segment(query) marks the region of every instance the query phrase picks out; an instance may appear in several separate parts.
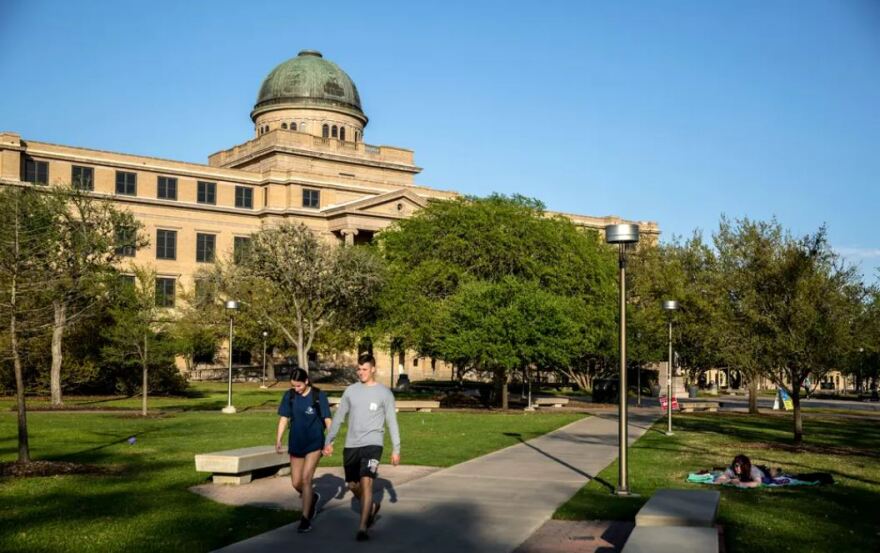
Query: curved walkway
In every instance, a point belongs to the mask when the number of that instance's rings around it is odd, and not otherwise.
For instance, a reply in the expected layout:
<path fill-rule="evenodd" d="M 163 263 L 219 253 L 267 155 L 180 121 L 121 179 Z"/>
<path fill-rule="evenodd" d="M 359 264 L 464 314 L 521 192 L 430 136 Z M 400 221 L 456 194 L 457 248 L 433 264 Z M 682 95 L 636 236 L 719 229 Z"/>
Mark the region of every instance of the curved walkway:
<path fill-rule="evenodd" d="M 540 437 L 483 456 L 399 485 L 392 490 L 386 490 L 379 519 L 371 532 L 370 542 L 356 543 L 354 539 L 358 522 L 357 505 L 348 492 L 341 500 L 334 498 L 327 502 L 309 534 L 298 534 L 294 523 L 220 549 L 225 553 L 246 553 L 260 551 L 304 550 L 313 553 L 348 551 L 354 548 L 373 551 L 411 553 L 458 552 L 512 552 L 550 518 L 556 509 L 617 457 L 617 413 L 591 416 Z M 659 415 L 656 410 L 630 409 L 629 443 L 639 438 Z M 393 472 L 395 467 L 383 465 L 379 474 Z"/>

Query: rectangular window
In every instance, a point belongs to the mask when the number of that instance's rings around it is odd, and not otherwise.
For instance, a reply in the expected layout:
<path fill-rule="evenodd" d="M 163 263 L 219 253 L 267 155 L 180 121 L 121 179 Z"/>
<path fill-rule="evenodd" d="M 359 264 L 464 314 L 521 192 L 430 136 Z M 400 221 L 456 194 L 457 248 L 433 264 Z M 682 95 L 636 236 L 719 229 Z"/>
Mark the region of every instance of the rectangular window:
<path fill-rule="evenodd" d="M 157 183 L 157 197 L 160 199 L 177 200 L 177 178 L 159 176 Z"/>
<path fill-rule="evenodd" d="M 253 208 L 253 188 L 242 186 L 236 186 L 235 191 L 235 207 L 240 208 L 246 208 L 250 209 Z"/>
<path fill-rule="evenodd" d="M 116 247 L 115 252 L 117 256 L 124 257 L 134 257 L 135 255 L 136 229 L 129 227 L 123 227 L 116 230 Z"/>
<path fill-rule="evenodd" d="M 213 290 L 210 282 L 202 278 L 194 279 L 195 297 L 196 304 L 202 306 L 209 304 L 213 302 Z"/>
<path fill-rule="evenodd" d="M 207 234 L 197 233 L 196 238 L 197 236 L 196 262 L 213 262 L 215 257 L 215 242 L 216 236 L 212 234 Z"/>
<path fill-rule="evenodd" d="M 120 275 L 119 278 L 121 286 L 125 287 L 134 288 L 136 283 L 135 275 Z"/>
<path fill-rule="evenodd" d="M 197 186 L 197 203 L 216 205 L 216 183 L 212 182 L 198 181 Z"/>
<path fill-rule="evenodd" d="M 302 204 L 304 208 L 320 208 L 320 192 L 319 190 L 303 188 Z"/>
<path fill-rule="evenodd" d="M 26 157 L 22 157 L 22 180 L 33 184 L 46 185 L 48 184 L 48 162 L 35 160 L 32 158 L 24 156 Z"/>
<path fill-rule="evenodd" d="M 88 167 L 73 165 L 72 168 L 71 182 L 73 187 L 82 190 L 94 190 L 94 170 L 92 167 Z"/>
<path fill-rule="evenodd" d="M 137 192 L 136 181 L 136 173 L 116 171 L 116 194 L 135 196 Z"/>
<path fill-rule="evenodd" d="M 156 259 L 167 259 L 172 260 L 176 259 L 176 240 L 177 232 L 172 230 L 164 230 L 161 229 L 157 230 L 156 251 Z"/>
<path fill-rule="evenodd" d="M 157 307 L 174 307 L 175 303 L 175 278 L 168 278 L 160 277 L 156 279 L 156 294 L 155 298 Z"/>
<path fill-rule="evenodd" d="M 240 264 L 245 258 L 249 252 L 251 239 L 248 237 L 242 237 L 236 236 L 234 240 L 233 262 L 236 264 Z"/>

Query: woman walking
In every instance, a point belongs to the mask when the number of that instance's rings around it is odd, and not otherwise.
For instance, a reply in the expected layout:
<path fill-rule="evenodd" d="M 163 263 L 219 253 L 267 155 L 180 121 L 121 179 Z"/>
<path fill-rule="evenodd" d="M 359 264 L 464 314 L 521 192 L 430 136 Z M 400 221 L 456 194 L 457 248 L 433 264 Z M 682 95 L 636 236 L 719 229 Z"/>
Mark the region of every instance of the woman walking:
<path fill-rule="evenodd" d="M 284 394 L 278 409 L 279 419 L 276 436 L 276 452 L 283 452 L 282 440 L 285 430 L 290 422 L 290 430 L 288 440 L 288 451 L 290 459 L 292 485 L 302 497 L 302 516 L 298 529 L 300 533 L 310 532 L 320 499 L 320 495 L 313 490 L 313 477 L 324 448 L 324 432 L 332 422 L 329 404 L 325 393 L 312 386 L 308 373 L 301 368 L 296 368 L 290 373 L 291 388 Z"/>

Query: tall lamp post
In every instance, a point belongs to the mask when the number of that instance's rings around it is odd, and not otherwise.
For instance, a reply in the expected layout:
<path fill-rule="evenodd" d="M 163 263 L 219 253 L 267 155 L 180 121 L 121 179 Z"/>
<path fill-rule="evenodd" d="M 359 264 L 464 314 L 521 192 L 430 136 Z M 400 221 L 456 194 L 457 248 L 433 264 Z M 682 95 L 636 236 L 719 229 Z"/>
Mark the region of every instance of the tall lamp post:
<path fill-rule="evenodd" d="M 263 345 L 263 349 L 262 362 L 263 366 L 262 383 L 260 387 L 263 389 L 267 389 L 266 380 L 266 361 L 267 339 L 268 333 L 265 329 L 263 332 L 262 330 Z"/>
<path fill-rule="evenodd" d="M 239 309 L 240 305 L 238 301 L 233 300 L 229 300 L 225 302 L 225 307 L 229 313 L 229 329 L 228 352 L 228 405 L 222 409 L 222 412 L 226 414 L 232 414 L 236 413 L 236 409 L 232 404 L 232 368 L 233 346 L 233 326 L 234 312 Z"/>
<path fill-rule="evenodd" d="M 672 337 L 672 315 L 679 307 L 677 300 L 665 300 L 662 305 L 663 309 L 668 313 L 668 355 L 667 378 L 667 420 L 668 422 L 666 435 L 669 436 L 673 435 L 672 426 L 672 382 L 673 360 Z"/>
<path fill-rule="evenodd" d="M 627 256 L 626 251 L 627 244 L 636 244 L 639 240 L 639 226 L 634 224 L 618 224 L 605 226 L 605 241 L 610 244 L 619 244 L 619 301 L 620 319 L 619 338 L 620 362 L 619 385 L 619 473 L 618 486 L 614 493 L 619 496 L 632 496 L 628 486 L 628 467 L 627 450 L 628 446 L 627 407 L 626 333 L 625 277 Z"/>

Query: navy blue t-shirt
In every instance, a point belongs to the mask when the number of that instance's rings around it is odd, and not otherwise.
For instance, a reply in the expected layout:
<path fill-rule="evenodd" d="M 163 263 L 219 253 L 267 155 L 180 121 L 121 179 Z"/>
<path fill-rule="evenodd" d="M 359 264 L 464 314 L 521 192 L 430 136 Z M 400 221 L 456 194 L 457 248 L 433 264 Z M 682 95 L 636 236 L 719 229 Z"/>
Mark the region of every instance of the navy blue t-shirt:
<path fill-rule="evenodd" d="M 315 408 L 314 388 L 304 397 L 291 390 L 286 391 L 278 408 L 278 415 L 291 419 L 288 443 L 289 454 L 299 457 L 303 457 L 308 453 L 322 449 L 324 445 L 324 418 L 332 418 L 326 394 L 322 392 L 318 392 L 318 409 Z"/>

